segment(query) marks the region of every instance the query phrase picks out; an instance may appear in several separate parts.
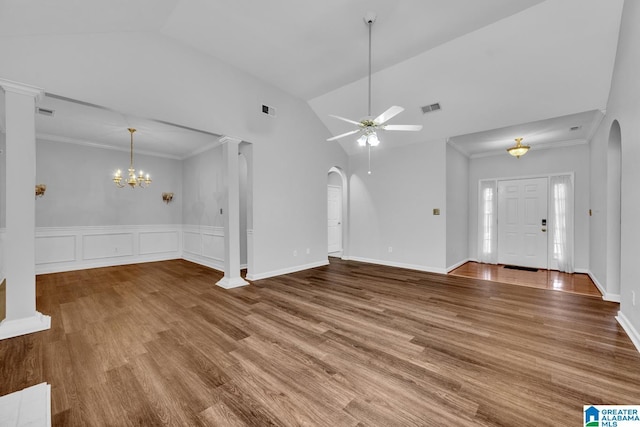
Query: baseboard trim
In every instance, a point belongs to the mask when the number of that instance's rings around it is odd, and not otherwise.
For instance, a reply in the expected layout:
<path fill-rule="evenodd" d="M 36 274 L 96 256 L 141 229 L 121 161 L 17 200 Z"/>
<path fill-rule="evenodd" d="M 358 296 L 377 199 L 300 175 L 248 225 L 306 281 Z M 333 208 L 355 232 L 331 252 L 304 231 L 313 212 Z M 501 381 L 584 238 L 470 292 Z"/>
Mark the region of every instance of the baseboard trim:
<path fill-rule="evenodd" d="M 586 272 L 590 278 L 596 286 L 602 295 L 602 299 L 605 301 L 620 303 L 621 302 L 621 298 L 620 294 L 613 294 L 606 292 L 603 285 L 599 282 L 593 273 L 589 269 Z"/>
<path fill-rule="evenodd" d="M 446 272 L 448 273 L 465 264 L 471 261 L 471 259 L 467 259 L 462 261 L 461 261 L 451 266 L 447 267 Z"/>
<path fill-rule="evenodd" d="M 30 317 L 12 320 L 8 320 L 6 319 L 0 322 L 0 340 L 6 339 L 28 334 L 50 329 L 51 325 L 51 317 L 47 315 L 44 315 L 36 311 L 34 315 Z"/>
<path fill-rule="evenodd" d="M 36 275 L 65 272 L 107 267 L 126 265 L 137 264 L 151 262 L 164 261 L 176 259 L 181 259 L 178 253 L 172 253 L 168 255 L 159 255 L 161 256 L 152 255 L 132 256 L 131 259 L 124 259 L 124 257 L 117 257 L 95 260 L 79 262 L 53 264 L 38 264 L 35 268 Z"/>
<path fill-rule="evenodd" d="M 634 327 L 625 315 L 620 310 L 616 319 L 621 326 L 627 334 L 638 351 L 640 353 L 640 334 Z"/>
<path fill-rule="evenodd" d="M 390 261 L 371 259 L 367 258 L 351 256 L 343 259 L 354 261 L 386 266 L 406 269 L 426 272 L 442 274 L 447 274 L 446 269 L 426 266 L 409 264 Z"/>
<path fill-rule="evenodd" d="M 263 273 L 251 274 L 246 275 L 247 280 L 254 281 L 268 278 L 296 272 L 319 267 L 329 265 L 328 259 L 319 261 L 312 263 L 290 267 L 286 268 Z"/>
<path fill-rule="evenodd" d="M 218 271 L 224 272 L 224 261 L 206 257 L 199 255 L 187 252 L 183 252 L 182 256 L 181 258 L 188 261 L 207 267 L 211 268 Z"/>

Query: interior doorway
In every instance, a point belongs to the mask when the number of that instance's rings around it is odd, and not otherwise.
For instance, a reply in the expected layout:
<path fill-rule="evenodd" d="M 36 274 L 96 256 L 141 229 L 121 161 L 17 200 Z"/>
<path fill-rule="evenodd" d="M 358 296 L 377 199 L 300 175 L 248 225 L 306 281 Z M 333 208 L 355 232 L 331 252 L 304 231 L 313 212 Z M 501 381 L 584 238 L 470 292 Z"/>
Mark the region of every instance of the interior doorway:
<path fill-rule="evenodd" d="M 328 175 L 327 194 L 327 252 L 329 256 L 336 257 L 343 257 L 345 253 L 347 208 L 347 200 L 346 177 L 341 169 L 333 167 L 329 171 Z"/>
<path fill-rule="evenodd" d="M 610 129 L 607 151 L 607 221 L 606 246 L 607 250 L 606 277 L 606 282 L 605 286 L 608 294 L 616 295 L 620 295 L 621 269 L 621 129 L 618 121 L 614 120 Z"/>

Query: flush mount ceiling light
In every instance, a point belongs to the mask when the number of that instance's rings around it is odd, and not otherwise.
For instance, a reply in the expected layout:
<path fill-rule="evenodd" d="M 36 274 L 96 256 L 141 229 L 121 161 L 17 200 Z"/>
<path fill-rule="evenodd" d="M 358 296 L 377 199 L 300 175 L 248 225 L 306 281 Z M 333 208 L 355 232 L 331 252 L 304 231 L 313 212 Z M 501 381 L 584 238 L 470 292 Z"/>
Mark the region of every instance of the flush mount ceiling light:
<path fill-rule="evenodd" d="M 116 171 L 112 179 L 118 188 L 123 188 L 128 185 L 132 188 L 146 188 L 152 181 L 149 174 L 144 174 L 141 169 L 136 177 L 134 165 L 133 138 L 133 134 L 137 130 L 134 128 L 128 128 L 130 135 L 130 165 L 128 171 L 128 176 L 124 184 L 122 182 L 122 173 L 120 169 Z"/>
<path fill-rule="evenodd" d="M 521 157 L 529 151 L 530 147 L 531 146 L 523 145 L 522 146 L 521 142 L 524 138 L 515 138 L 516 144 L 516 145 L 509 148 L 507 148 L 508 153 L 513 156 L 517 158 Z"/>
<path fill-rule="evenodd" d="M 423 125 L 387 125 L 386 122 L 402 112 L 404 108 L 397 106 L 392 106 L 374 119 L 371 115 L 371 75 L 372 77 L 371 42 L 372 26 L 376 19 L 376 14 L 372 12 L 368 12 L 364 17 L 364 21 L 368 26 L 369 37 L 368 76 L 368 115 L 363 120 L 357 121 L 334 115 L 330 116 L 357 126 L 356 129 L 334 137 L 328 138 L 327 141 L 333 141 L 353 134 L 360 133 L 361 135 L 357 140 L 359 146 L 371 148 L 377 146 L 380 141 L 377 134 L 377 130 L 416 131 L 420 131 Z M 369 168 L 369 174 L 372 173 Z"/>

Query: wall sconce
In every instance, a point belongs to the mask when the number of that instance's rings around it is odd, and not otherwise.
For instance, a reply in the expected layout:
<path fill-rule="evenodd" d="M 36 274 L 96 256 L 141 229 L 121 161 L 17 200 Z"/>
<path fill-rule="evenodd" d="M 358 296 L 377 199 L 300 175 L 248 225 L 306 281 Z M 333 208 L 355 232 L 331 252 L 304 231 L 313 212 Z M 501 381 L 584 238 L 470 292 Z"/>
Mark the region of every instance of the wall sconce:
<path fill-rule="evenodd" d="M 173 198 L 174 194 L 175 193 L 163 192 L 162 195 L 162 200 L 167 204 L 171 202 Z"/>
<path fill-rule="evenodd" d="M 44 196 L 46 189 L 46 185 L 44 184 L 36 184 L 35 187 L 35 195 L 36 197 L 40 197 Z"/>

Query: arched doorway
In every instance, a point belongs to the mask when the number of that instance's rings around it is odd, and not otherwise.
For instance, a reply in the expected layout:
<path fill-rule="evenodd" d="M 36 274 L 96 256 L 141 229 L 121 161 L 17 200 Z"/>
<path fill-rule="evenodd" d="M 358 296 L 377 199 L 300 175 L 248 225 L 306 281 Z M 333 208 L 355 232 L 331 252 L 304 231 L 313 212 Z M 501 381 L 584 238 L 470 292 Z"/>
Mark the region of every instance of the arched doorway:
<path fill-rule="evenodd" d="M 328 173 L 327 196 L 327 226 L 328 244 L 327 248 L 328 256 L 339 257 L 343 257 L 346 251 L 347 221 L 348 216 L 347 213 L 347 181 L 346 176 L 340 168 L 332 167 Z"/>
<path fill-rule="evenodd" d="M 618 121 L 614 120 L 610 129 L 607 150 L 607 237 L 606 292 L 613 296 L 620 296 L 621 246 L 621 129 Z"/>

